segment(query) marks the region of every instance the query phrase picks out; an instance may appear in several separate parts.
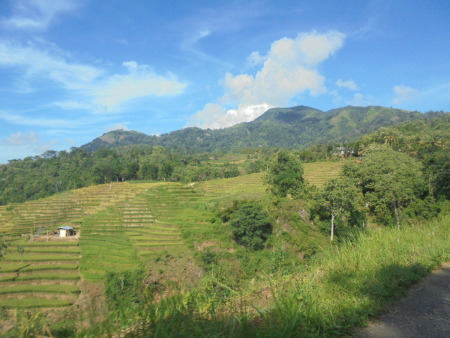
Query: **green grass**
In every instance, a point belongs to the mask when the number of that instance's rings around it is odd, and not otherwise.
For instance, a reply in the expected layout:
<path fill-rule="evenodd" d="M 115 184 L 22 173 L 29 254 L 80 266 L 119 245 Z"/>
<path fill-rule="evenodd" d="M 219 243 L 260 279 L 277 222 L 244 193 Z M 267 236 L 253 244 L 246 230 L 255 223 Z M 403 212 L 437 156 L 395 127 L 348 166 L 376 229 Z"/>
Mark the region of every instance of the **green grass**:
<path fill-rule="evenodd" d="M 315 263 L 308 274 L 295 276 L 293 280 L 283 284 L 274 279 L 273 286 L 274 305 L 272 309 L 262 316 L 263 328 L 268 332 L 290 334 L 301 332 L 306 336 L 318 333 L 325 336 L 350 334 L 355 326 L 364 324 L 366 320 L 380 313 L 386 305 L 405 293 L 407 287 L 420 281 L 430 271 L 446 261 L 450 260 L 450 217 L 446 216 L 442 220 L 414 227 L 405 227 L 399 231 L 390 227 L 372 231 L 355 242 L 344 245 L 325 252 Z"/>
<path fill-rule="evenodd" d="M 0 307 L 21 309 L 28 308 L 47 308 L 64 307 L 72 305 L 76 300 L 53 299 L 28 297 L 21 299 L 16 299 L 12 298 L 0 299 Z"/>
<path fill-rule="evenodd" d="M 8 282 L 15 281 L 17 277 L 18 276 L 7 275 L 5 276 L 0 276 L 0 282 Z"/>
<path fill-rule="evenodd" d="M 20 272 L 41 271 L 44 270 L 76 270 L 80 264 L 76 263 L 54 263 L 52 264 L 31 264 L 20 269 Z"/>
<path fill-rule="evenodd" d="M 300 267 L 287 275 L 261 275 L 244 289 L 234 290 L 214 279 L 195 290 L 178 292 L 156 303 L 149 302 L 140 310 L 141 318 L 133 323 L 141 323 L 142 332 L 153 332 L 160 336 L 175 336 L 182 330 L 184 336 L 291 337 L 326 337 L 351 335 L 356 326 L 363 325 L 366 321 L 382 312 L 385 307 L 404 293 L 407 287 L 418 282 L 432 270 L 444 262 L 450 260 L 450 215 L 439 220 L 415 226 L 405 226 L 399 230 L 392 228 L 373 229 L 350 242 L 331 247 L 313 260 L 309 265 Z M 137 314 L 122 308 L 124 319 Z M 111 327 L 114 323 L 106 322 L 104 327 Z M 140 333 L 132 330 L 131 335 Z"/>
<path fill-rule="evenodd" d="M 125 227 L 122 224 L 120 210 L 116 207 L 110 207 L 84 220 L 81 226 L 81 231 L 80 246 L 82 250 L 82 257 L 80 261 L 80 271 L 86 279 L 95 280 L 101 279 L 107 271 L 113 271 L 125 267 L 137 268 L 141 263 L 134 248 L 125 231 Z"/>
<path fill-rule="evenodd" d="M 64 247 L 68 246 L 72 247 L 74 246 L 78 246 L 78 242 L 68 241 L 59 240 L 59 241 L 43 241 L 30 242 L 29 240 L 25 239 L 21 239 L 12 243 L 12 246 L 22 245 L 25 249 L 28 247 L 39 247 L 43 246 L 48 247 Z"/>
<path fill-rule="evenodd" d="M 26 263 L 14 263 L 0 262 L 0 273 L 5 272 L 16 272 L 28 266 L 30 264 Z"/>
<path fill-rule="evenodd" d="M 55 262 L 62 261 L 76 261 L 80 258 L 78 254 L 61 254 L 55 255 L 41 254 L 29 254 L 23 253 L 25 254 L 8 254 L 4 257 L 6 261 L 25 261 L 30 262 L 51 261 Z"/>
<path fill-rule="evenodd" d="M 16 278 L 16 281 L 22 281 L 45 280 L 78 280 L 80 277 L 77 271 L 46 271 L 44 272 L 34 272 L 29 274 L 21 275 Z"/>
<path fill-rule="evenodd" d="M 8 294 L 27 293 L 60 293 L 64 294 L 69 293 L 76 294 L 80 292 L 79 288 L 74 285 L 65 285 L 54 284 L 50 285 L 25 285 L 5 286 L 0 289 L 0 294 L 4 295 Z"/>
<path fill-rule="evenodd" d="M 41 246 L 37 247 L 24 247 L 24 252 L 27 253 L 53 253 L 58 254 L 63 253 L 74 253 L 79 254 L 81 251 L 79 247 L 52 247 Z M 9 250 L 14 250 L 13 247 L 10 247 Z"/>

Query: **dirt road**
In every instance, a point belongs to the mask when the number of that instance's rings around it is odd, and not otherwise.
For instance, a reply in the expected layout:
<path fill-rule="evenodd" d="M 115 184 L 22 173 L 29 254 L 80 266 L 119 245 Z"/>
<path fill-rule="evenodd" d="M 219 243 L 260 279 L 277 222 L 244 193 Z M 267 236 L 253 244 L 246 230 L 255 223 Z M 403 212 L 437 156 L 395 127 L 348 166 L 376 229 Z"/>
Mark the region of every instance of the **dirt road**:
<path fill-rule="evenodd" d="M 412 287 L 409 291 L 408 296 L 397 303 L 385 314 L 366 328 L 361 330 L 355 334 L 355 337 L 364 338 L 395 338 L 424 337 L 431 338 L 450 337 L 450 261 L 440 269 L 433 272 L 421 283 Z"/>

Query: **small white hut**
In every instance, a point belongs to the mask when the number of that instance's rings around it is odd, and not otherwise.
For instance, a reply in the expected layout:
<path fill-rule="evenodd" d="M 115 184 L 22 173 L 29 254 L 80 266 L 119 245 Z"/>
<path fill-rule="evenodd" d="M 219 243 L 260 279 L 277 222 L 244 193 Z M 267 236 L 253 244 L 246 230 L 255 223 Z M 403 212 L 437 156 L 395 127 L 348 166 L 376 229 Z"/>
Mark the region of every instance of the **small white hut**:
<path fill-rule="evenodd" d="M 70 226 L 62 226 L 57 229 L 57 233 L 58 237 L 63 237 L 72 236 L 76 235 L 76 231 Z"/>

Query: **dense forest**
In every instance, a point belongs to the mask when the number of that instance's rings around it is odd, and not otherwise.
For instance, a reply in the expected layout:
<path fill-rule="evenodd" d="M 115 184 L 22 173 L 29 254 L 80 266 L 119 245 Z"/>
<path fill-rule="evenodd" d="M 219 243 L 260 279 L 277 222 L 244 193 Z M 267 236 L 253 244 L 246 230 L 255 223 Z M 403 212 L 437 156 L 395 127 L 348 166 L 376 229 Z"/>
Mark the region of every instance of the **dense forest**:
<path fill-rule="evenodd" d="M 235 164 L 225 161 L 219 162 L 213 160 L 221 154 L 205 154 L 181 155 L 159 146 L 150 146 L 138 145 L 114 149 L 101 149 L 93 153 L 87 152 L 79 148 L 74 148 L 67 152 L 48 151 L 40 156 L 28 157 L 22 160 L 14 160 L 5 165 L 0 165 L 0 204 L 18 202 L 45 197 L 60 192 L 96 184 L 134 180 L 149 180 L 193 182 L 217 178 L 234 177 L 240 175 L 240 171 L 248 173 L 261 171 L 263 167 L 263 161 L 258 158 L 264 158 L 263 150 L 253 155 L 256 157 L 240 168 Z"/>

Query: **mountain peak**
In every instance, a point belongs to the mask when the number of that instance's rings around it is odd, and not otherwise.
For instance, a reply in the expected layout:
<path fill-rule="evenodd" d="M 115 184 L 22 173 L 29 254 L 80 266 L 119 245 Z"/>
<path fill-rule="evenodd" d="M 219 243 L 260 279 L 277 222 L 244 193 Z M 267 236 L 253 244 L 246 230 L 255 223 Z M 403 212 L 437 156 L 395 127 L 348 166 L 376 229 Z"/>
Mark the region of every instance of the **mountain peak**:
<path fill-rule="evenodd" d="M 82 147 L 85 151 L 95 151 L 101 148 L 111 148 L 136 144 L 157 145 L 182 150 L 186 152 L 210 152 L 222 149 L 263 146 L 268 147 L 303 148 L 313 144 L 322 143 L 349 142 L 382 127 L 386 127 L 416 119 L 422 118 L 424 114 L 397 109 L 375 106 L 362 107 L 350 106 L 330 110 L 326 112 L 307 106 L 297 106 L 289 108 L 272 108 L 253 121 L 239 124 L 228 128 L 214 130 L 195 128 L 187 128 L 158 136 L 151 136 L 135 131 L 116 130 L 105 134 Z"/>

